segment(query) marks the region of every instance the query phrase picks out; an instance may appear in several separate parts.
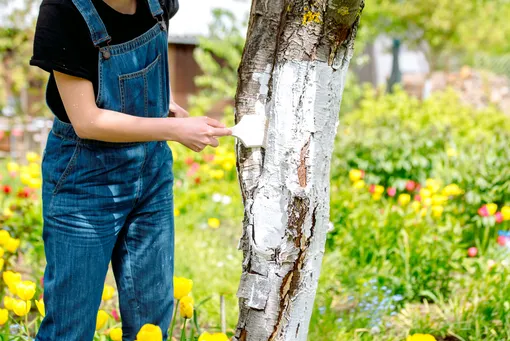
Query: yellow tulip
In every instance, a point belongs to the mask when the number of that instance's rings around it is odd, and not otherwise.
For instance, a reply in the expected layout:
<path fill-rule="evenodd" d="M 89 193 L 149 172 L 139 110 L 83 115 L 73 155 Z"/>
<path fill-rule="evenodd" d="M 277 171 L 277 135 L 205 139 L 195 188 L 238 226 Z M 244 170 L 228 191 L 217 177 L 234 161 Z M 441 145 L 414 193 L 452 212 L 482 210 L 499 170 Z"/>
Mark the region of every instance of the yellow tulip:
<path fill-rule="evenodd" d="M 19 273 L 14 272 L 10 271 L 4 271 L 2 275 L 4 281 L 7 285 L 10 291 L 14 294 L 16 294 L 16 289 L 17 283 L 21 282 L 21 274 Z"/>
<path fill-rule="evenodd" d="M 220 220 L 216 218 L 210 218 L 209 217 L 208 222 L 209 227 L 214 228 L 214 229 L 219 228 L 220 224 Z"/>
<path fill-rule="evenodd" d="M 378 194 L 381 195 L 383 194 L 385 189 L 384 187 L 380 185 L 376 185 L 374 188 L 374 194 Z"/>
<path fill-rule="evenodd" d="M 411 200 L 411 196 L 408 194 L 400 194 L 398 198 L 398 201 L 401 206 L 405 206 L 408 205 Z"/>
<path fill-rule="evenodd" d="M 493 203 L 490 203 L 486 205 L 487 210 L 489 214 L 490 216 L 491 214 L 491 216 L 495 214 L 498 208 L 497 204 Z"/>
<path fill-rule="evenodd" d="M 7 169 L 9 173 L 16 172 L 19 170 L 19 164 L 15 162 L 8 162 L 7 165 Z"/>
<path fill-rule="evenodd" d="M 216 333 L 211 335 L 210 341 L 229 341 L 228 337 L 225 334 L 221 333 Z"/>
<path fill-rule="evenodd" d="M 230 161 L 225 161 L 222 166 L 226 171 L 230 171 L 234 167 L 234 163 Z"/>
<path fill-rule="evenodd" d="M 353 187 L 356 189 L 363 189 L 365 186 L 365 181 L 363 180 L 357 180 L 357 181 L 353 183 Z"/>
<path fill-rule="evenodd" d="M 449 196 L 455 196 L 463 194 L 463 190 L 457 185 L 455 184 L 449 184 L 442 191 L 444 195 Z"/>
<path fill-rule="evenodd" d="M 501 209 L 501 213 L 503 217 L 504 220 L 510 220 L 510 206 L 503 206 Z"/>
<path fill-rule="evenodd" d="M 428 334 L 415 334 L 411 336 L 408 336 L 406 340 L 407 341 L 438 341 L 432 335 Z"/>
<path fill-rule="evenodd" d="M 112 330 L 111 328 L 109 335 L 112 341 L 122 341 L 122 329 L 120 328 L 113 328 Z"/>
<path fill-rule="evenodd" d="M 421 198 L 422 198 L 422 199 L 431 197 L 432 194 L 430 190 L 426 188 L 421 188 L 419 193 Z"/>
<path fill-rule="evenodd" d="M 0 257 L 3 257 L 5 252 L 3 248 L 1 246 L 0 248 Z"/>
<path fill-rule="evenodd" d="M 30 163 L 36 162 L 40 160 L 40 155 L 34 152 L 27 152 L 26 154 L 26 158 L 28 162 L 32 162 Z"/>
<path fill-rule="evenodd" d="M 4 301 L 4 307 L 8 310 L 13 310 L 13 306 L 14 300 L 12 297 L 8 296 L 4 296 L 3 303 Z"/>
<path fill-rule="evenodd" d="M 7 309 L 0 309 L 0 325 L 4 325 L 8 320 L 9 314 Z"/>
<path fill-rule="evenodd" d="M 179 303 L 179 306 L 180 316 L 186 319 L 190 319 L 193 315 L 193 307 L 194 301 L 192 297 L 188 296 L 183 296 L 185 297 L 182 297 Z"/>
<path fill-rule="evenodd" d="M 424 206 L 431 206 L 433 201 L 432 202 L 432 198 L 428 197 L 424 198 L 422 200 Z"/>
<path fill-rule="evenodd" d="M 96 330 L 98 330 L 104 327 L 109 318 L 109 315 L 103 310 L 99 310 L 97 315 L 96 322 Z"/>
<path fill-rule="evenodd" d="M 34 282 L 28 281 L 21 281 L 17 283 L 16 284 L 16 293 L 20 299 L 21 299 L 25 301 L 31 300 L 35 294 L 36 289 L 36 285 Z"/>
<path fill-rule="evenodd" d="M 24 316 L 28 314 L 31 308 L 31 302 L 30 300 L 26 301 L 13 299 L 13 310 L 15 314 L 21 317 L 22 316 Z"/>
<path fill-rule="evenodd" d="M 218 180 L 223 178 L 224 176 L 224 171 L 222 170 L 212 170 L 210 173 L 212 178 L 217 179 L 218 179 Z"/>
<path fill-rule="evenodd" d="M 418 201 L 413 201 L 411 205 L 411 206 L 416 213 L 418 213 L 419 212 L 421 207 L 421 203 Z"/>
<path fill-rule="evenodd" d="M 444 207 L 443 206 L 435 205 L 431 207 L 432 213 L 432 215 L 437 218 L 441 217 L 443 213 L 444 209 Z"/>
<path fill-rule="evenodd" d="M 442 195 L 437 195 L 437 194 L 432 196 L 432 204 L 435 205 L 442 205 L 446 203 L 448 199 L 446 196 Z"/>
<path fill-rule="evenodd" d="M 11 237 L 8 231 L 4 230 L 0 230 L 0 245 L 4 245 L 9 238 L 11 238 Z"/>
<path fill-rule="evenodd" d="M 106 284 L 104 287 L 102 295 L 102 300 L 105 301 L 110 300 L 113 296 L 115 292 L 115 290 L 113 286 Z"/>
<path fill-rule="evenodd" d="M 210 341 L 212 336 L 213 335 L 207 332 L 203 332 L 200 336 L 198 340 L 199 341 Z"/>
<path fill-rule="evenodd" d="M 174 289 L 174 295 L 175 299 L 179 300 L 186 296 L 188 296 L 192 289 L 193 285 L 193 280 L 182 277 L 174 277 L 173 281 Z"/>
<path fill-rule="evenodd" d="M 37 189 L 41 188 L 42 184 L 42 180 L 40 178 L 36 178 L 32 177 L 29 181 L 28 186 L 33 189 Z"/>
<path fill-rule="evenodd" d="M 176 208 L 174 210 L 174 216 L 176 217 L 180 216 L 180 210 Z"/>
<path fill-rule="evenodd" d="M 427 212 L 427 208 L 422 208 L 420 212 L 421 217 L 425 217 L 426 216 L 428 211 Z"/>
<path fill-rule="evenodd" d="M 349 177 L 352 182 L 355 182 L 363 178 L 363 173 L 361 170 L 355 169 L 353 169 L 349 171 Z"/>
<path fill-rule="evenodd" d="M 5 245 L 5 249 L 10 252 L 13 253 L 16 251 L 20 244 L 20 239 L 13 238 L 9 238 L 6 242 Z"/>
<path fill-rule="evenodd" d="M 136 341 L 162 341 L 162 332 L 159 326 L 158 326 L 151 324 L 145 324 L 140 330 L 137 335 Z"/>
<path fill-rule="evenodd" d="M 22 184 L 27 185 L 29 184 L 32 177 L 31 176 L 29 172 L 22 172 L 20 175 L 20 179 L 22 183 Z"/>
<path fill-rule="evenodd" d="M 432 193 L 436 193 L 440 188 L 440 183 L 438 180 L 434 179 L 427 179 L 426 182 L 426 186 Z"/>
<path fill-rule="evenodd" d="M 43 299 L 39 299 L 41 300 L 35 300 L 35 303 L 40 314 L 44 317 L 45 315 L 45 305 Z"/>
<path fill-rule="evenodd" d="M 379 201 L 381 199 L 382 195 L 378 193 L 373 193 L 372 195 L 372 199 L 375 201 Z"/>

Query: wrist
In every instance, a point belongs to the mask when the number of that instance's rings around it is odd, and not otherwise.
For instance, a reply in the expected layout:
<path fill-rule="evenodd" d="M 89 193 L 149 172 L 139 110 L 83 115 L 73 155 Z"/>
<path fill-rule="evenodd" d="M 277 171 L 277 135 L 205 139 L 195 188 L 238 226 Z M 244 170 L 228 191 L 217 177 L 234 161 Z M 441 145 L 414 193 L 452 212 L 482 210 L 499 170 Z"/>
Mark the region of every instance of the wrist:
<path fill-rule="evenodd" d="M 180 143 L 181 138 L 179 133 L 181 129 L 181 124 L 182 126 L 181 120 L 178 118 L 173 117 L 169 117 L 165 119 L 165 123 L 166 123 L 164 128 L 166 136 L 165 135 L 165 140 L 169 141 L 178 142 Z"/>

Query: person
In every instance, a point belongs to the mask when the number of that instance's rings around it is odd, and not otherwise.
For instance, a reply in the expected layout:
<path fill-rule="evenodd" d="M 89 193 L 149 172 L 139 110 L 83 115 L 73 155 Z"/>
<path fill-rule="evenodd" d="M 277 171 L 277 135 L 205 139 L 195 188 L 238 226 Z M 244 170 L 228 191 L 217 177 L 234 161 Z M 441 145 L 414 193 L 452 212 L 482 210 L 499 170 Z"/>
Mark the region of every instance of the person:
<path fill-rule="evenodd" d="M 141 327 L 148 323 L 159 325 L 166 341 L 173 308 L 174 237 L 172 152 L 167 141 L 176 141 L 198 153 L 207 146 L 218 147 L 218 137 L 231 135 L 231 131 L 218 121 L 207 117 L 190 117 L 186 111 L 171 100 L 168 61 L 168 29 L 170 20 L 178 10 L 178 0 L 43 0 L 37 20 L 33 54 L 30 64 L 50 72 L 46 93 L 47 104 L 55 116 L 42 157 L 43 242 L 47 261 L 44 276 L 44 299 L 46 313 L 36 337 L 36 341 L 93 340 L 106 274 L 111 263 L 118 291 L 123 334 L 123 340 L 134 340 Z"/>

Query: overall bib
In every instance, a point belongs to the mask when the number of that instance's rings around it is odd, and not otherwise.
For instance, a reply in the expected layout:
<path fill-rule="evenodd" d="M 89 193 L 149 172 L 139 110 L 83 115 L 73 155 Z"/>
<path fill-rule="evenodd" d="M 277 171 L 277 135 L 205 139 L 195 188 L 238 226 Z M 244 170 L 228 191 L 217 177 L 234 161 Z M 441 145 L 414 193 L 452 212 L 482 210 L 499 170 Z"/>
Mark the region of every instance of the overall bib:
<path fill-rule="evenodd" d="M 36 341 L 92 341 L 106 274 L 111 260 L 118 290 L 124 340 L 135 340 L 137 332 L 146 323 L 160 325 L 166 341 L 174 303 L 173 297 L 174 239 L 172 152 L 166 142 L 112 143 L 79 138 L 72 126 L 55 118 L 42 159 L 43 237 L 47 263 L 44 275 L 44 298 L 46 313 L 36 337 Z M 111 39 L 91 0 L 72 0 L 88 25 L 94 45 L 98 47 L 99 71 L 98 107 L 144 117 L 167 117 L 169 109 L 170 88 L 168 70 L 167 32 L 162 9 L 158 0 L 148 0 L 151 12 L 155 19 L 153 27 L 139 37 L 122 44 L 108 45 Z"/>

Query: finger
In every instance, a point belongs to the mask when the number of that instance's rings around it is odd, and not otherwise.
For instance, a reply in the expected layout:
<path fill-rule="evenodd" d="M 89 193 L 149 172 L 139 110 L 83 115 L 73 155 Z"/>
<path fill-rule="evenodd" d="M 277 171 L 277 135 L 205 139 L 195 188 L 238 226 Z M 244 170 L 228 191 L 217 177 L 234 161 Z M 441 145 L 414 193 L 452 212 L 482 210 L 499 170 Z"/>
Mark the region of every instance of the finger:
<path fill-rule="evenodd" d="M 213 147 L 218 147 L 219 145 L 219 143 L 217 139 L 213 137 L 211 138 L 210 139 L 209 145 L 211 145 Z"/>
<path fill-rule="evenodd" d="M 216 137 L 227 136 L 233 135 L 232 134 L 232 130 L 228 128 L 213 128 L 212 135 Z"/>
<path fill-rule="evenodd" d="M 206 121 L 210 126 L 218 128 L 225 128 L 225 125 L 217 120 L 210 118 L 207 117 Z"/>

